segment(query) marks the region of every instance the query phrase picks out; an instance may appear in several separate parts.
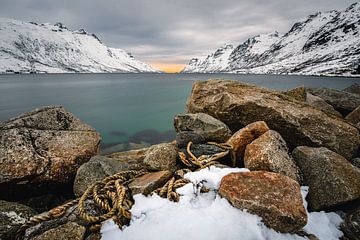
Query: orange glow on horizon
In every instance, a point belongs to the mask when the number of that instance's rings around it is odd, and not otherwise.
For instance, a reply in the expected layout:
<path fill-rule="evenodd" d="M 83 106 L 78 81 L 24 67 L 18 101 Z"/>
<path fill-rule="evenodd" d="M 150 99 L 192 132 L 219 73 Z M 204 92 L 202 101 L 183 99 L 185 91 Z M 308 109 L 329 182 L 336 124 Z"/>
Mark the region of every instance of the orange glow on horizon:
<path fill-rule="evenodd" d="M 176 73 L 181 71 L 186 65 L 184 64 L 179 64 L 157 63 L 150 63 L 151 65 L 160 70 L 167 73 Z"/>

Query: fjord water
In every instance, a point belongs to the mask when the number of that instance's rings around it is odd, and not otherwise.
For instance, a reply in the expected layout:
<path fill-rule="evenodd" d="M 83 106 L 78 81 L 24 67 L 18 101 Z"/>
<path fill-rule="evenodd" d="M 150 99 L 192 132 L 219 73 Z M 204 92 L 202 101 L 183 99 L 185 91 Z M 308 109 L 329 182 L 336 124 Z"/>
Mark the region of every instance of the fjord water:
<path fill-rule="evenodd" d="M 354 83 L 360 83 L 360 78 L 324 77 L 286 75 L 246 75 L 224 74 L 42 74 L 34 75 L 0 75 L 0 121 L 4 121 L 10 118 L 39 107 L 51 105 L 59 105 L 63 106 L 101 133 L 103 147 L 130 141 L 137 143 L 144 142 L 155 143 L 173 138 L 173 131 L 172 120 L 174 115 L 184 111 L 186 100 L 190 93 L 193 81 L 217 78 L 239 80 L 249 83 L 270 88 L 284 90 L 299 86 L 314 87 L 326 87 L 338 89 L 342 89 Z"/>

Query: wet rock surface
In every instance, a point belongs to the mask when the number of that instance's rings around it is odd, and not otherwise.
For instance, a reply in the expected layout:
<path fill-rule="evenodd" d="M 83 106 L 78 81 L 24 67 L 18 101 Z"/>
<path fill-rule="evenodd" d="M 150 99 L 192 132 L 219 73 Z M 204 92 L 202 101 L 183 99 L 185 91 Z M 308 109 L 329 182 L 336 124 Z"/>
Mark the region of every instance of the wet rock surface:
<path fill-rule="evenodd" d="M 251 213 L 255 214 L 263 218 L 264 223 L 277 231 L 284 232 L 295 232 L 302 229 L 307 224 L 307 215 L 303 205 L 300 189 L 300 185 L 292 179 L 282 175 L 274 173 L 259 171 L 250 172 L 232 173 L 222 178 L 219 190 L 219 194 L 228 200 L 231 204 L 240 209 L 246 209 Z"/>
<path fill-rule="evenodd" d="M 247 145 L 244 158 L 245 167 L 252 171 L 266 171 L 278 173 L 289 177 L 293 179 L 298 182 L 301 182 L 301 175 L 299 169 L 295 163 L 292 157 L 289 155 L 288 150 L 286 143 L 283 139 L 280 134 L 273 130 L 269 130 L 251 143 Z"/>
<path fill-rule="evenodd" d="M 14 239 L 14 237 L 19 227 L 27 221 L 28 219 L 36 214 L 34 210 L 27 206 L 20 204 L 17 203 L 0 200 L 0 239 L 5 240 L 10 240 Z"/>
<path fill-rule="evenodd" d="M 232 134 L 230 130 L 226 124 L 211 116 L 207 114 L 203 113 L 189 114 L 178 114 L 174 119 L 174 125 L 177 132 L 186 131 L 192 131 L 204 137 L 206 141 L 224 142 L 229 139 Z"/>
<path fill-rule="evenodd" d="M 264 121 L 268 124 L 269 128 L 279 132 L 288 144 L 291 149 L 297 146 L 305 145 L 310 146 L 324 146 L 340 154 L 349 159 L 357 153 L 360 140 L 358 131 L 355 127 L 336 117 L 331 116 L 304 103 L 297 101 L 290 97 L 275 91 L 235 81 L 214 80 L 196 82 L 193 86 L 191 95 L 187 102 L 187 111 L 191 113 L 204 112 L 217 118 L 229 126 L 231 130 L 235 131 L 255 121 Z"/>
<path fill-rule="evenodd" d="M 310 207 L 315 210 L 320 210 L 338 206 L 356 199 L 360 198 L 360 171 L 343 157 L 340 155 L 324 147 L 316 148 L 300 146 L 295 148 L 292 154 L 304 177 L 304 184 L 309 186 L 308 202 Z"/>
<path fill-rule="evenodd" d="M 27 182 L 32 183 L 55 182 L 68 182 L 75 174 L 80 165 L 88 161 L 92 156 L 97 154 L 100 140 L 100 135 L 92 128 L 84 123 L 61 107 L 47 107 L 27 113 L 18 117 L 5 122 L 0 125 L 0 166 L 0 183 L 8 183 Z"/>
<path fill-rule="evenodd" d="M 172 144 L 168 143 L 164 143 L 162 144 L 154 145 L 150 147 L 147 151 L 143 162 L 144 162 L 145 166 L 150 170 L 156 171 L 167 170 L 174 171 L 176 166 L 176 161 L 178 154 L 178 149 Z"/>

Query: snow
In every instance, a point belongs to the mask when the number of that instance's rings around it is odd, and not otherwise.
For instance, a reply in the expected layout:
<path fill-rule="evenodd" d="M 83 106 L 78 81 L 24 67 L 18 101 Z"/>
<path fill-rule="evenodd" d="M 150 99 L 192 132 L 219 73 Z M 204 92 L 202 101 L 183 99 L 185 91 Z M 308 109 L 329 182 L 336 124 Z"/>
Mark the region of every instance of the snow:
<path fill-rule="evenodd" d="M 133 58 L 125 51 L 121 49 L 110 48 L 101 43 L 95 35 L 87 33 L 83 30 L 76 31 L 72 31 L 68 29 L 60 23 L 53 25 L 47 23 L 45 24 L 30 23 L 4 18 L 0 18 L 0 73 L 8 70 L 28 72 L 32 71 L 41 72 L 57 73 L 66 72 L 153 72 L 158 71 L 150 66 Z"/>
<path fill-rule="evenodd" d="M 121 230 L 117 226 L 112 220 L 104 221 L 101 231 L 102 240 L 140 240 L 144 239 L 153 240 L 163 239 L 174 240 L 192 239 L 203 240 L 229 240 L 236 239 L 251 240 L 280 239 L 293 240 L 307 239 L 296 235 L 279 233 L 267 227 L 262 223 L 261 218 L 246 211 L 235 208 L 226 200 L 217 195 L 217 191 L 222 177 L 232 172 L 237 172 L 248 171 L 247 169 L 231 168 L 221 168 L 211 167 L 187 174 L 184 176 L 192 182 L 177 190 L 181 195 L 179 203 L 171 202 L 156 195 L 146 197 L 140 194 L 134 196 L 135 203 L 131 210 L 132 214 L 132 219 L 130 225 Z M 313 212 L 308 214 L 309 221 L 305 228 L 306 232 L 314 234 L 321 240 L 328 240 L 337 239 L 342 236 L 342 232 L 338 229 L 342 219 L 335 213 Z M 200 193 L 199 189 L 202 185 L 212 190 L 207 193 Z M 302 194 L 305 200 L 308 188 L 302 186 Z M 306 207 L 306 200 L 304 204 Z"/>

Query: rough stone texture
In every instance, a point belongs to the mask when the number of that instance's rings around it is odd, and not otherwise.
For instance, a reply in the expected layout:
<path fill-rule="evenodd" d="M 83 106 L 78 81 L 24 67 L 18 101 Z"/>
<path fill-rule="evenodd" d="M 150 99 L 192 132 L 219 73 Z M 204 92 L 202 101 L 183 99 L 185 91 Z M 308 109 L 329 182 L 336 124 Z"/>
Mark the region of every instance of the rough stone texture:
<path fill-rule="evenodd" d="M 357 124 L 360 123 L 360 106 L 358 106 L 358 107 L 346 116 L 345 119 L 349 122 L 353 124 Z"/>
<path fill-rule="evenodd" d="M 12 119 L 0 125 L 0 166 L 0 183 L 5 183 L 28 182 L 32 183 L 47 182 L 67 182 L 74 176 L 79 166 L 89 160 L 92 156 L 97 154 L 100 141 L 100 135 L 92 128 L 78 119 L 61 107 L 48 107 L 36 110 Z"/>
<path fill-rule="evenodd" d="M 354 166 L 358 167 L 360 170 L 360 158 L 355 158 L 351 160 L 351 164 Z"/>
<path fill-rule="evenodd" d="M 240 165 L 242 164 L 245 151 L 247 145 L 251 143 L 254 140 L 269 130 L 269 128 L 265 122 L 263 121 L 259 121 L 250 124 L 234 133 L 231 137 L 227 142 L 227 144 L 231 145 L 236 156 L 237 161 Z"/>
<path fill-rule="evenodd" d="M 5 240 L 10 240 L 14 239 L 14 237 L 19 227 L 35 214 L 35 213 L 30 207 L 20 204 L 17 203 L 0 200 L 0 239 Z"/>
<path fill-rule="evenodd" d="M 151 170 L 158 171 L 163 170 L 167 170 L 174 171 L 175 169 L 178 152 L 177 148 L 172 144 L 167 143 L 163 143 L 163 144 L 154 145 L 149 148 L 144 159 L 144 163 L 150 171 Z"/>
<path fill-rule="evenodd" d="M 187 145 L 190 141 L 195 144 L 204 143 L 206 142 L 205 138 L 201 135 L 195 132 L 189 131 L 183 131 L 176 134 L 176 141 L 177 145 L 179 148 L 184 147 L 188 146 Z"/>
<path fill-rule="evenodd" d="M 232 134 L 230 130 L 227 125 L 215 118 L 207 114 L 203 113 L 198 113 L 194 114 L 178 114 L 174 119 L 174 126 L 177 132 L 184 131 L 192 131 L 202 135 L 205 139 L 207 141 L 224 142 L 229 139 Z"/>
<path fill-rule="evenodd" d="M 86 231 L 85 227 L 77 224 L 73 222 L 68 222 L 68 223 L 47 231 L 31 239 L 34 240 L 52 240 L 56 239 L 61 240 L 83 240 L 85 235 L 85 231 Z"/>
<path fill-rule="evenodd" d="M 193 154 L 197 157 L 199 157 L 203 155 L 209 156 L 222 153 L 224 152 L 224 149 L 221 148 L 217 146 L 209 144 L 192 144 L 190 148 L 192 154 Z M 187 150 L 185 146 L 184 148 L 180 148 L 179 151 L 183 152 L 189 160 L 190 157 L 187 152 Z"/>
<path fill-rule="evenodd" d="M 309 186 L 308 202 L 310 207 L 315 210 L 319 210 L 337 206 L 344 203 L 354 200 L 360 197 L 360 171 L 349 162 L 342 156 L 323 147 L 315 148 L 303 146 L 298 146 L 292 153 L 294 159 L 301 170 L 304 178 L 304 183 Z"/>
<path fill-rule="evenodd" d="M 310 105 L 319 109 L 327 113 L 329 113 L 342 118 L 342 116 L 339 112 L 334 109 L 334 107 L 329 104 L 323 99 L 310 93 L 307 93 L 306 96 L 306 102 Z"/>
<path fill-rule="evenodd" d="M 325 101 L 331 105 L 339 112 L 344 116 L 345 116 L 351 112 L 357 107 L 360 105 L 360 95 L 355 94 L 344 91 L 326 88 L 307 88 L 307 91 L 314 95 L 320 97 L 325 100 Z"/>
<path fill-rule="evenodd" d="M 79 197 L 85 192 L 85 190 L 97 181 L 101 180 L 120 171 L 129 170 L 133 169 L 134 170 L 141 170 L 144 166 L 141 160 L 134 159 L 126 161 L 121 161 L 121 159 L 111 158 L 106 157 L 102 156 L 94 156 L 86 163 L 81 166 L 78 170 L 75 179 L 73 189 L 76 196 Z"/>
<path fill-rule="evenodd" d="M 159 171 L 157 172 L 149 173 L 139 177 L 135 179 L 129 185 L 129 187 L 133 195 L 141 193 L 142 194 L 147 195 L 158 188 L 163 186 L 172 176 L 172 172 L 168 171 Z"/>
<path fill-rule="evenodd" d="M 251 213 L 255 214 L 263 218 L 264 223 L 277 231 L 284 232 L 295 232 L 302 229 L 307 224 L 307 214 L 304 208 L 300 190 L 300 185 L 295 181 L 285 176 L 275 173 L 259 171 L 255 171 L 253 172 L 249 172 L 231 173 L 222 178 L 219 190 L 219 194 L 227 199 L 231 204 L 240 209 L 246 209 Z"/>
<path fill-rule="evenodd" d="M 217 80 L 210 80 L 206 81 L 198 81 L 193 86 L 191 95 L 188 100 L 187 105 L 187 110 L 192 113 L 201 112 L 207 113 L 226 123 L 234 132 L 247 124 L 257 121 L 265 121 L 270 128 L 280 133 L 288 144 L 290 148 L 303 145 L 310 146 L 324 146 L 344 156 L 349 159 L 356 154 L 360 142 L 358 130 L 353 126 L 334 116 L 329 115 L 306 104 L 295 100 L 278 92 L 235 81 Z"/>
<path fill-rule="evenodd" d="M 299 169 L 296 165 L 292 157 L 288 153 L 288 149 L 286 143 L 283 139 L 280 134 L 273 130 L 269 130 L 251 143 L 246 147 L 244 158 L 245 167 L 252 171 L 266 171 L 278 173 L 289 177 L 297 181 L 297 182 L 301 182 L 301 178 Z"/>
<path fill-rule="evenodd" d="M 307 98 L 306 88 L 303 86 L 302 86 L 283 92 L 284 94 L 293 98 L 298 101 L 305 102 Z"/>
<path fill-rule="evenodd" d="M 359 208 L 352 212 L 349 212 L 345 217 L 344 221 L 341 225 L 341 229 L 344 233 L 347 238 L 354 240 L 360 240 L 360 208 Z"/>
<path fill-rule="evenodd" d="M 355 83 L 353 84 L 352 85 L 348 87 L 343 90 L 344 91 L 351 93 L 360 95 L 360 84 Z"/>

